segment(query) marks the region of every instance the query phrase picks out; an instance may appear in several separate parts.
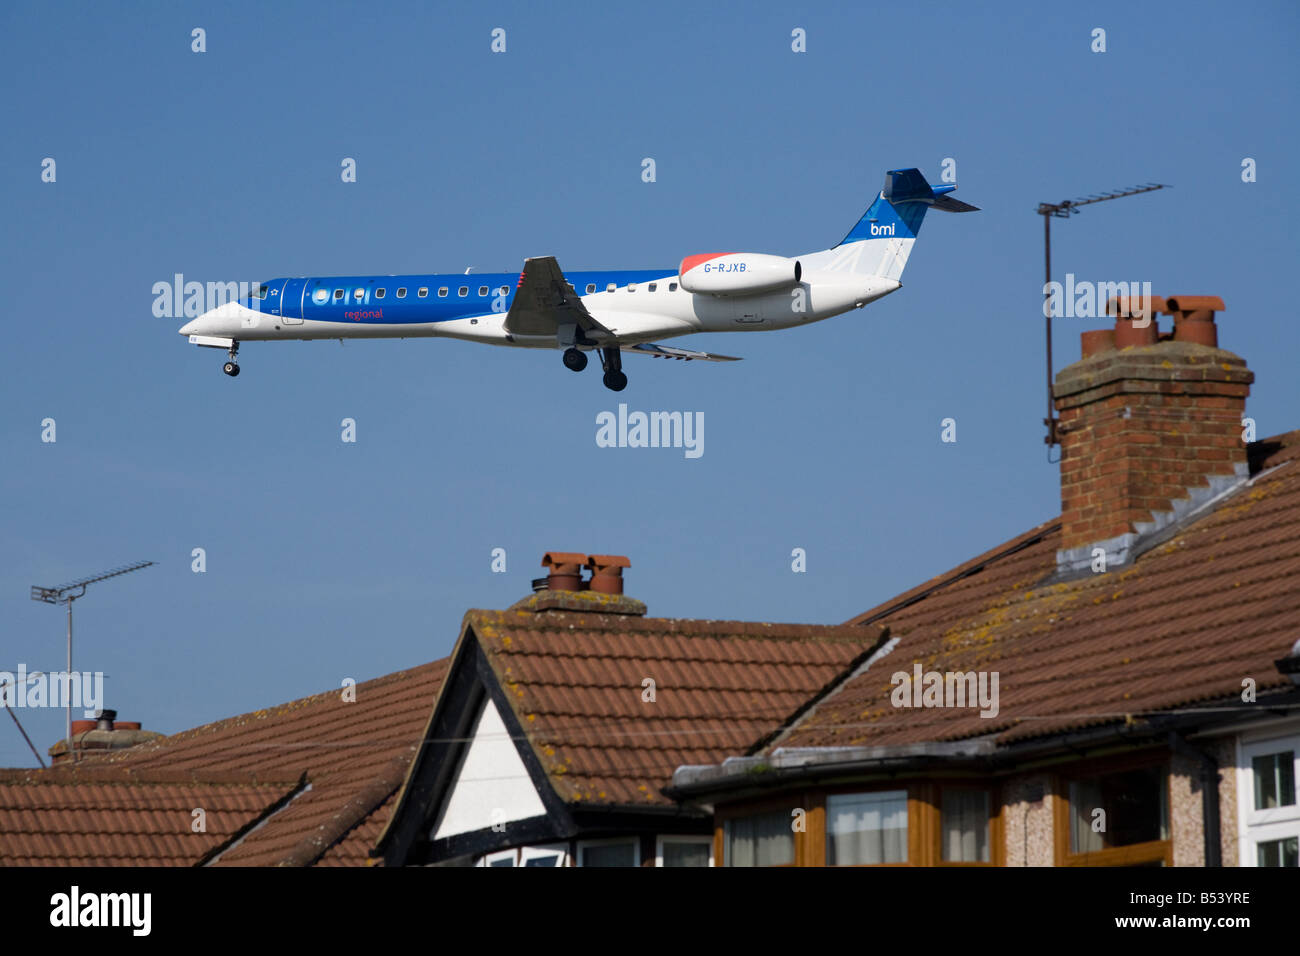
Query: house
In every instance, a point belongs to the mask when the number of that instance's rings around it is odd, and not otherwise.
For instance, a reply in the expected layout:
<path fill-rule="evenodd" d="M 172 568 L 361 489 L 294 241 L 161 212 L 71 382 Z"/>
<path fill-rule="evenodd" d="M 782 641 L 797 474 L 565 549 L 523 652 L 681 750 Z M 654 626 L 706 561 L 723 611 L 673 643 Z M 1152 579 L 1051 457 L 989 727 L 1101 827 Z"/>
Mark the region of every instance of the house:
<path fill-rule="evenodd" d="M 466 613 L 452 657 L 360 684 L 160 738 L 109 747 L 112 728 L 75 735 L 77 762 L 0 774 L 0 864 L 279 865 L 708 866 L 712 859 L 712 817 L 705 811 L 680 806 L 660 792 L 678 765 L 715 760 L 762 742 L 836 677 L 874 651 L 879 637 L 860 627 L 647 618 L 645 603 L 621 594 L 625 557 L 551 552 L 544 559 L 550 575 L 533 583 L 537 591 L 504 611 L 472 610 Z M 204 829 L 193 828 L 194 810 L 203 810 Z"/>
<path fill-rule="evenodd" d="M 135 723 L 120 731 L 110 717 L 73 735 L 76 760 L 60 760 L 47 769 L 0 770 L 0 865 L 350 866 L 367 864 L 371 847 L 390 812 L 447 667 L 444 659 L 352 686 L 219 721 L 166 737 L 141 731 Z M 65 752 L 64 740 L 50 749 L 56 758 Z M 114 736 L 126 734 L 126 748 L 115 747 Z"/>
<path fill-rule="evenodd" d="M 536 593 L 505 610 L 468 612 L 418 758 L 412 763 L 401 797 L 375 851 L 387 865 L 563 866 L 706 866 L 712 863 L 713 819 L 708 811 L 682 806 L 661 793 L 676 766 L 724 757 L 762 742 L 837 676 L 868 657 L 877 643 L 870 631 L 857 627 L 647 618 L 645 604 L 622 595 L 623 557 L 551 552 L 543 560 L 551 572 Z M 589 581 L 579 579 L 583 565 L 593 569 Z"/>
<path fill-rule="evenodd" d="M 684 804 L 714 812 L 715 859 L 725 865 L 942 865 L 1297 866 L 1300 814 L 1295 795 L 1300 739 L 1296 679 L 1300 631 L 1300 431 L 1250 443 L 1244 403 L 1253 376 L 1240 358 L 1217 347 L 1217 297 L 1176 297 L 1144 303 L 1112 301 L 1116 329 L 1083 333 L 1083 358 L 1055 377 L 1055 405 L 1060 412 L 1062 514 L 854 619 L 854 625 L 890 630 L 888 648 L 853 670 L 770 742 L 714 764 L 678 768 L 668 793 Z M 1140 320 L 1142 312 L 1173 315 L 1172 334 Z"/>
<path fill-rule="evenodd" d="M 1244 406 L 1253 376 L 1241 358 L 1217 347 L 1216 297 L 1177 297 L 1112 303 L 1116 328 L 1083 333 L 1083 358 L 1057 375 L 1062 514 L 839 626 L 656 618 L 623 590 L 627 557 L 549 551 L 533 593 L 504 610 L 468 610 L 450 658 L 163 738 L 109 716 L 75 734 L 73 751 L 49 769 L 0 771 L 0 864 L 495 866 L 938 865 L 1297 866 L 1300 830 L 1295 784 L 1300 760 L 1300 430 L 1255 442 Z M 1143 316 L 1172 315 L 1167 333 Z"/>

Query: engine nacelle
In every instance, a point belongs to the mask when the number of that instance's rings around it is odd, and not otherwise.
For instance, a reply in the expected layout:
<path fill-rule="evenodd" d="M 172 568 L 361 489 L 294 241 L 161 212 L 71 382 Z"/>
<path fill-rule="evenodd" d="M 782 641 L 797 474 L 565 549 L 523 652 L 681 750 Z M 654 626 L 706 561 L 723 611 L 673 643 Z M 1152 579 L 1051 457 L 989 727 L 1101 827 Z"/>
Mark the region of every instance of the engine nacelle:
<path fill-rule="evenodd" d="M 745 295 L 790 288 L 800 281 L 802 270 L 798 260 L 765 254 L 743 253 L 718 253 L 687 256 L 680 265 L 681 287 L 688 292 L 718 295 Z"/>

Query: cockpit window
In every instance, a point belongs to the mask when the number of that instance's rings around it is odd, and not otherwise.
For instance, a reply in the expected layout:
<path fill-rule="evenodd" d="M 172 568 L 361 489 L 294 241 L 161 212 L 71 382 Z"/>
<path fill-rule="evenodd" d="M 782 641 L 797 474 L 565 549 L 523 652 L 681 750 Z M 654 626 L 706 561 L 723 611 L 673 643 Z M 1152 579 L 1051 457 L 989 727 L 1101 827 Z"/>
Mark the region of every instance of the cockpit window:
<path fill-rule="evenodd" d="M 265 284 L 261 284 L 252 290 L 251 298 L 260 299 L 266 299 L 268 292 L 268 286 Z"/>

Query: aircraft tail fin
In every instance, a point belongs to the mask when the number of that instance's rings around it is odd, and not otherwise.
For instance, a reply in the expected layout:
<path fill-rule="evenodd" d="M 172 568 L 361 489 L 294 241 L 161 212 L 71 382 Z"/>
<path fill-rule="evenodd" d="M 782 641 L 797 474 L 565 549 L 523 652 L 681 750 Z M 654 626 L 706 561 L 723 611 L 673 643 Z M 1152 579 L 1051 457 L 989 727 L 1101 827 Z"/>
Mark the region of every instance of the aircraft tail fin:
<path fill-rule="evenodd" d="M 927 211 L 931 208 L 946 212 L 977 212 L 979 208 L 946 195 L 957 188 L 955 184 L 931 186 L 918 168 L 888 170 L 883 189 L 867 211 L 836 248 L 867 240 L 870 249 L 854 259 L 861 265 L 853 271 L 866 271 L 893 280 L 900 279 L 913 243 L 916 238 Z"/>

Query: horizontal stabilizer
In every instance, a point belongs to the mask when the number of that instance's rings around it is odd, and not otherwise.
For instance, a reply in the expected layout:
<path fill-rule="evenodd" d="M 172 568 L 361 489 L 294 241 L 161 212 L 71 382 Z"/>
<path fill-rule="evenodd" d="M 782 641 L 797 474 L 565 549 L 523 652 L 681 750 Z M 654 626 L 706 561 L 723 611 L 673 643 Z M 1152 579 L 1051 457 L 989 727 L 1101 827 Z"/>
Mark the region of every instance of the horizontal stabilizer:
<path fill-rule="evenodd" d="M 980 211 L 980 207 L 977 207 L 947 195 L 942 195 L 935 199 L 931 205 L 933 209 L 956 213 L 961 212 Z"/>
<path fill-rule="evenodd" d="M 621 352 L 642 354 L 657 358 L 666 358 L 682 360 L 699 360 L 719 362 L 741 360 L 737 357 L 728 356 L 674 347 L 663 346 L 651 343 L 621 346 Z"/>

